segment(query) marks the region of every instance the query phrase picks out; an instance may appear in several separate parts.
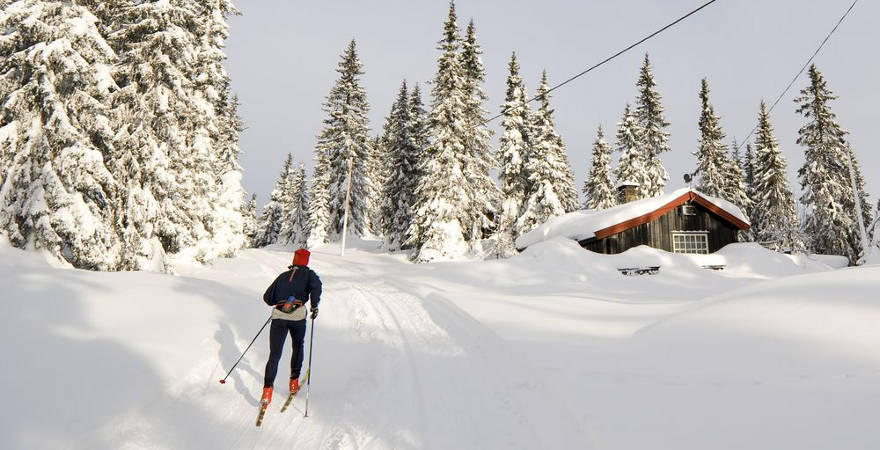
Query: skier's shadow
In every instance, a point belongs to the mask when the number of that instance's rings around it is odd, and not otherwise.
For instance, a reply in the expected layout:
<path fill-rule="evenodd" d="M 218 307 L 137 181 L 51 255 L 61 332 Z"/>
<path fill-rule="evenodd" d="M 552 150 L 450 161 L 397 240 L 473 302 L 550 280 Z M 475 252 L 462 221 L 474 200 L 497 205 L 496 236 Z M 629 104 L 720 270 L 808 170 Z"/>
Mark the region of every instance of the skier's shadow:
<path fill-rule="evenodd" d="M 222 361 L 223 367 L 232 367 L 243 349 L 239 349 L 235 341 L 233 332 L 227 323 L 221 322 L 220 327 L 215 334 L 215 340 L 220 344 L 220 348 L 218 358 Z M 245 357 L 230 376 L 234 382 L 236 389 L 248 402 L 254 406 L 258 406 L 260 401 L 246 387 L 246 383 L 241 377 L 238 371 L 243 370 L 258 380 L 262 380 L 262 374 L 253 368 L 249 363 Z"/>

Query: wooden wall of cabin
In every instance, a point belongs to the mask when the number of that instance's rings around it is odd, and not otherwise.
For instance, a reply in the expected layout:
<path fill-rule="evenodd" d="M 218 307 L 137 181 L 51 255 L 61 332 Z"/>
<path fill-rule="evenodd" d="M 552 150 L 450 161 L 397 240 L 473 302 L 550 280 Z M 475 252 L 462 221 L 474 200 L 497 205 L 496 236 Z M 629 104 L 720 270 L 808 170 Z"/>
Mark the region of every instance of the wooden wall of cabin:
<path fill-rule="evenodd" d="M 737 242 L 737 228 L 698 204 L 692 203 L 695 215 L 683 215 L 681 207 L 677 207 L 651 222 L 637 226 L 600 240 L 591 239 L 579 242 L 583 248 L 599 253 L 612 254 L 620 253 L 630 248 L 640 245 L 645 245 L 673 252 L 672 231 L 708 231 L 708 244 L 710 253 L 718 250 L 730 243 Z"/>

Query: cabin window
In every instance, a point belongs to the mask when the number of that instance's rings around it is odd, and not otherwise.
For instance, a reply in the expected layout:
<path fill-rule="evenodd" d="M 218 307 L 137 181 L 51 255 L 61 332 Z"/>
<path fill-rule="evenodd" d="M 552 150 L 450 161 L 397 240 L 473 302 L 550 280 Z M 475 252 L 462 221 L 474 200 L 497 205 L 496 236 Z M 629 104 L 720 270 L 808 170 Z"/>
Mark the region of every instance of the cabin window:
<path fill-rule="evenodd" d="M 708 254 L 708 232 L 672 232 L 673 248 L 673 252 L 677 253 L 698 254 Z"/>
<path fill-rule="evenodd" d="M 681 205 L 681 211 L 682 215 L 687 216 L 691 216 L 696 215 L 696 210 L 694 206 L 693 205 L 689 205 L 685 204 L 687 205 Z"/>

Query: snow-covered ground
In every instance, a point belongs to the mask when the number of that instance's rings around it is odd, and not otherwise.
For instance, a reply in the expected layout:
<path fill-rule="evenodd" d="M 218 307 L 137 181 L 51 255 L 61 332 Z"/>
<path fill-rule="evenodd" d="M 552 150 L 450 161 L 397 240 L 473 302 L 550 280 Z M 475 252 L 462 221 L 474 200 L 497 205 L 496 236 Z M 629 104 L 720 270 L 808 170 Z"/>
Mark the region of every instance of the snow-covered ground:
<path fill-rule="evenodd" d="M 335 245 L 315 250 L 311 263 L 324 280 L 325 292 L 316 330 L 310 418 L 302 418 L 304 396 L 297 397 L 292 410 L 279 415 L 280 401 L 273 403 L 261 430 L 254 427 L 268 344 L 263 334 L 225 386 L 217 383 L 269 315 L 260 298 L 266 286 L 291 258 L 286 249 L 249 250 L 209 267 L 185 269 L 177 276 L 142 273 L 93 273 L 50 266 L 42 257 L 0 244 L 0 350 L 3 356 L 0 384 L 4 389 L 0 417 L 0 448 L 318 448 L 322 449 L 389 448 L 801 449 L 880 449 L 880 266 L 831 270 L 832 259 L 791 258 L 747 244 L 730 246 L 712 256 L 682 256 L 639 247 L 616 257 L 591 254 L 570 241 L 555 240 L 531 246 L 524 254 L 505 261 L 411 265 L 400 255 L 381 254 L 368 242 L 360 242 L 341 259 Z M 615 268 L 660 264 L 658 275 L 623 277 Z M 282 394 L 288 366 L 282 362 L 277 389 Z M 699 267 L 708 264 L 726 264 L 718 273 Z"/>

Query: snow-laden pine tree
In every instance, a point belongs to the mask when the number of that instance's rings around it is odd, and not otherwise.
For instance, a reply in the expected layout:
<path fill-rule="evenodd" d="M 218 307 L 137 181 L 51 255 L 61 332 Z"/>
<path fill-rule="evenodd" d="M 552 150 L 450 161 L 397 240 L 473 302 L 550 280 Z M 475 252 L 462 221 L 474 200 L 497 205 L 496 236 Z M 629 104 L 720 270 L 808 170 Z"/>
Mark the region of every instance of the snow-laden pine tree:
<path fill-rule="evenodd" d="M 649 187 L 648 172 L 646 168 L 648 163 L 646 154 L 640 144 L 641 140 L 640 135 L 641 131 L 636 119 L 628 103 L 625 108 L 618 126 L 616 137 L 616 151 L 620 153 L 618 163 L 614 171 L 617 186 L 628 184 L 636 186 L 639 199 L 649 197 Z"/>
<path fill-rule="evenodd" d="M 500 198 L 500 192 L 497 185 L 490 175 L 490 170 L 498 166 L 490 146 L 491 130 L 486 126 L 487 112 L 483 107 L 488 98 L 481 86 L 485 78 L 485 70 L 480 56 L 483 52 L 476 40 L 474 23 L 472 19 L 468 25 L 462 42 L 460 55 L 463 74 L 463 89 L 465 96 L 465 143 L 468 153 L 464 171 L 467 179 L 471 206 L 467 209 L 461 219 L 466 238 L 475 250 L 479 241 L 484 237 L 484 232 L 494 227 L 493 219 L 496 214 Z"/>
<path fill-rule="evenodd" d="M 755 174 L 755 157 L 753 147 L 751 143 L 747 143 L 745 147 L 746 150 L 741 163 L 742 170 L 746 187 L 746 196 L 750 199 L 750 203 L 746 211 L 747 216 L 752 224 L 754 221 L 754 213 L 756 198 L 756 186 L 754 172 Z"/>
<path fill-rule="evenodd" d="M 585 197 L 584 207 L 587 209 L 597 210 L 610 208 L 617 204 L 617 199 L 612 179 L 611 156 L 612 149 L 609 144 L 605 141 L 603 129 L 600 124 L 597 131 L 597 135 L 593 145 L 591 162 L 591 166 L 588 172 L 583 189 Z"/>
<path fill-rule="evenodd" d="M 740 153 L 739 146 L 734 138 L 731 148 L 731 152 L 726 159 L 724 168 L 725 180 L 726 180 L 722 195 L 722 198 L 731 202 L 740 208 L 743 213 L 749 218 L 752 208 L 752 201 L 748 191 L 749 187 L 746 180 L 743 167 L 743 158 Z M 753 234 L 751 230 L 746 231 L 740 231 L 738 234 L 741 241 L 753 241 Z"/>
<path fill-rule="evenodd" d="M 208 225 L 211 235 L 211 244 L 203 244 L 206 257 L 229 256 L 245 245 L 243 207 L 245 193 L 241 183 L 242 174 L 238 159 L 239 151 L 238 142 L 243 126 L 237 112 L 238 102 L 230 87 L 230 78 L 223 64 L 226 59 L 224 44 L 229 35 L 228 16 L 241 14 L 230 0 L 202 0 L 197 3 L 197 19 L 196 34 L 199 45 L 193 80 L 194 94 L 204 111 L 195 142 L 203 142 L 211 147 L 208 151 L 210 157 L 213 192 L 209 192 L 212 211 Z"/>
<path fill-rule="evenodd" d="M 306 174 L 304 166 L 300 164 L 298 168 L 291 168 L 284 186 L 285 190 L 284 201 L 281 214 L 282 222 L 279 233 L 278 242 L 282 244 L 291 245 L 298 248 L 305 246 L 308 238 L 308 213 L 309 209 L 308 188 L 306 181 Z"/>
<path fill-rule="evenodd" d="M 647 53 L 637 83 L 639 90 L 636 101 L 635 117 L 639 128 L 639 138 L 640 148 L 644 155 L 646 179 L 647 179 L 646 196 L 652 197 L 661 195 L 669 176 L 660 159 L 660 154 L 670 150 L 668 139 L 670 134 L 664 130 L 669 124 L 664 118 L 660 95 L 655 88 L 656 84 L 651 69 Z"/>
<path fill-rule="evenodd" d="M 500 165 L 499 179 L 501 186 L 502 204 L 496 232 L 494 253 L 498 256 L 509 256 L 515 252 L 515 239 L 524 231 L 516 226 L 528 195 L 531 190 L 527 169 L 528 162 L 531 154 L 533 128 L 531 120 L 531 113 L 524 84 L 519 74 L 519 65 L 514 52 L 508 64 L 509 71 L 505 101 L 502 106 L 502 119 L 501 126 L 503 130 L 498 151 L 498 158 Z"/>
<path fill-rule="evenodd" d="M 315 156 L 315 165 L 313 169 L 313 176 L 311 182 L 309 194 L 310 199 L 308 228 L 309 236 L 307 240 L 307 246 L 312 247 L 320 245 L 327 242 L 329 233 L 330 218 L 329 211 L 330 194 L 329 189 L 330 176 L 329 167 L 329 160 L 326 151 L 318 150 Z"/>
<path fill-rule="evenodd" d="M 813 63 L 809 69 L 810 84 L 800 92 L 800 96 L 795 101 L 798 106 L 797 112 L 802 114 L 808 122 L 799 129 L 798 144 L 805 148 L 805 161 L 798 174 L 803 192 L 800 201 L 804 206 L 805 218 L 804 231 L 807 236 L 809 248 L 814 253 L 844 255 L 854 264 L 862 251 L 858 220 L 862 220 L 868 227 L 871 212 L 862 186 L 858 186 L 860 193 L 859 201 L 864 217 L 858 217 L 848 161 L 851 160 L 857 185 L 861 176 L 859 166 L 845 138 L 847 132 L 837 123 L 835 114 L 830 110 L 829 102 L 837 98 L 827 86 L 823 76 Z"/>
<path fill-rule="evenodd" d="M 127 183 L 124 193 L 123 209 L 128 225 L 133 226 L 143 243 L 141 255 L 161 262 L 165 253 L 178 253 L 185 249 L 197 249 L 196 258 L 203 259 L 210 256 L 211 227 L 213 219 L 216 182 L 213 172 L 213 149 L 209 132 L 204 127 L 206 114 L 212 114 L 210 106 L 199 93 L 197 83 L 193 81 L 196 71 L 200 69 L 199 58 L 201 46 L 195 23 L 199 21 L 197 4 L 189 1 L 172 2 L 164 1 L 143 2 L 128 0 L 119 9 L 121 28 L 111 35 L 114 46 L 119 49 L 120 63 L 116 67 L 115 77 L 121 89 L 114 94 L 114 121 L 120 126 L 113 143 L 117 152 L 114 168 Z"/>
<path fill-rule="evenodd" d="M 702 106 L 699 121 L 700 136 L 699 141 L 699 147 L 696 153 L 697 159 L 697 174 L 699 178 L 697 189 L 707 195 L 724 198 L 725 188 L 727 183 L 725 166 L 727 166 L 726 147 L 723 141 L 725 136 L 720 126 L 720 118 L 715 114 L 713 106 L 709 102 L 709 89 L 707 80 L 703 77 L 699 94 Z"/>
<path fill-rule="evenodd" d="M 388 163 L 389 159 L 388 152 L 384 140 L 385 136 L 384 135 L 376 136 L 370 139 L 370 156 L 368 164 L 368 177 L 371 181 L 371 185 L 372 193 L 367 197 L 369 201 L 367 208 L 367 225 L 364 227 L 374 236 L 383 236 L 383 226 L 384 218 L 382 215 L 384 188 L 390 175 Z"/>
<path fill-rule="evenodd" d="M 245 246 L 249 248 L 255 246 L 254 244 L 255 236 L 258 230 L 258 221 L 256 215 L 256 194 L 253 193 L 249 201 L 245 203 L 242 209 L 243 220 L 243 232 L 245 236 Z"/>
<path fill-rule="evenodd" d="M 416 198 L 415 193 L 423 174 L 420 168 L 421 161 L 428 146 L 430 135 L 429 117 L 422 100 L 420 87 L 416 83 L 409 97 L 408 105 L 410 125 L 407 133 L 410 141 L 412 173 L 404 190 L 410 194 L 409 205 L 410 216 L 409 221 L 410 225 L 406 230 L 401 240 L 401 248 L 406 249 L 412 246 L 406 243 L 413 242 L 413 234 L 416 230 L 412 225 L 415 209 Z"/>
<path fill-rule="evenodd" d="M 467 94 L 464 90 L 464 75 L 459 56 L 460 38 L 457 27 L 454 3 L 450 3 L 449 13 L 444 25 L 443 37 L 438 46 L 442 53 L 438 60 L 438 70 L 433 82 L 430 119 L 430 138 L 419 164 L 420 178 L 415 192 L 414 217 L 409 231 L 410 239 L 407 243 L 415 248 L 411 258 L 418 262 L 455 259 L 466 254 L 470 248 L 465 239 L 466 230 L 461 222 L 462 214 L 472 205 L 463 161 L 468 158 L 466 123 Z"/>
<path fill-rule="evenodd" d="M 350 199 L 348 203 L 348 231 L 361 236 L 368 231 L 370 210 L 374 189 L 370 178 L 371 160 L 373 156 L 372 141 L 368 135 L 368 105 L 365 91 L 360 84 L 360 77 L 363 73 L 362 64 L 357 55 L 355 43 L 353 39 L 343 53 L 337 71 L 339 77 L 326 98 L 323 109 L 327 116 L 316 146 L 316 158 L 326 158 L 327 194 L 328 203 L 321 205 L 322 195 L 312 195 L 318 209 L 326 207 L 326 211 L 312 211 L 320 217 L 326 216 L 329 223 L 325 239 L 335 239 L 341 237 L 346 211 L 346 198 L 350 191 Z M 318 174 L 316 165 L 316 180 Z"/>
<path fill-rule="evenodd" d="M 755 192 L 752 226 L 756 241 L 774 250 L 803 251 L 804 247 L 796 214 L 794 201 L 787 178 L 787 162 L 780 150 L 771 126 L 765 104 L 762 100 L 760 107 L 759 122 L 755 140 L 755 157 L 754 170 Z"/>
<path fill-rule="evenodd" d="M 6 4 L 0 13 L 0 93 L 0 184 L 0 229 L 14 246 L 44 249 L 78 267 L 99 270 L 113 270 L 121 268 L 120 246 L 116 212 L 112 207 L 119 184 L 104 162 L 112 157 L 108 144 L 114 132 L 110 120 L 109 96 L 117 86 L 109 74 L 116 56 L 100 34 L 98 19 L 85 8 L 73 2 L 23 0 Z"/>
<path fill-rule="evenodd" d="M 552 116 L 553 112 L 549 104 L 549 87 L 545 70 L 542 74 L 536 97 L 540 103 L 538 109 L 532 115 L 532 124 L 533 136 L 530 155 L 525 168 L 528 178 L 529 189 L 526 194 L 526 200 L 522 211 L 517 221 L 516 228 L 522 233 L 530 231 L 551 218 L 576 210 L 578 206 L 573 176 L 562 139 L 556 131 Z"/>
<path fill-rule="evenodd" d="M 285 205 L 289 200 L 289 190 L 288 186 L 291 178 L 292 166 L 292 156 L 288 154 L 283 165 L 278 179 L 266 205 L 262 209 L 258 223 L 258 228 L 254 238 L 254 247 L 263 247 L 271 244 L 278 243 L 281 234 L 285 212 Z"/>
<path fill-rule="evenodd" d="M 414 200 L 414 191 L 417 179 L 418 150 L 414 147 L 412 138 L 410 134 L 412 125 L 410 103 L 410 93 L 404 80 L 401 85 L 397 98 L 386 121 L 383 143 L 388 156 L 387 163 L 389 175 L 384 187 L 382 209 L 382 228 L 386 247 L 390 252 L 399 250 L 406 238 L 406 234 L 412 220 L 412 207 Z"/>

